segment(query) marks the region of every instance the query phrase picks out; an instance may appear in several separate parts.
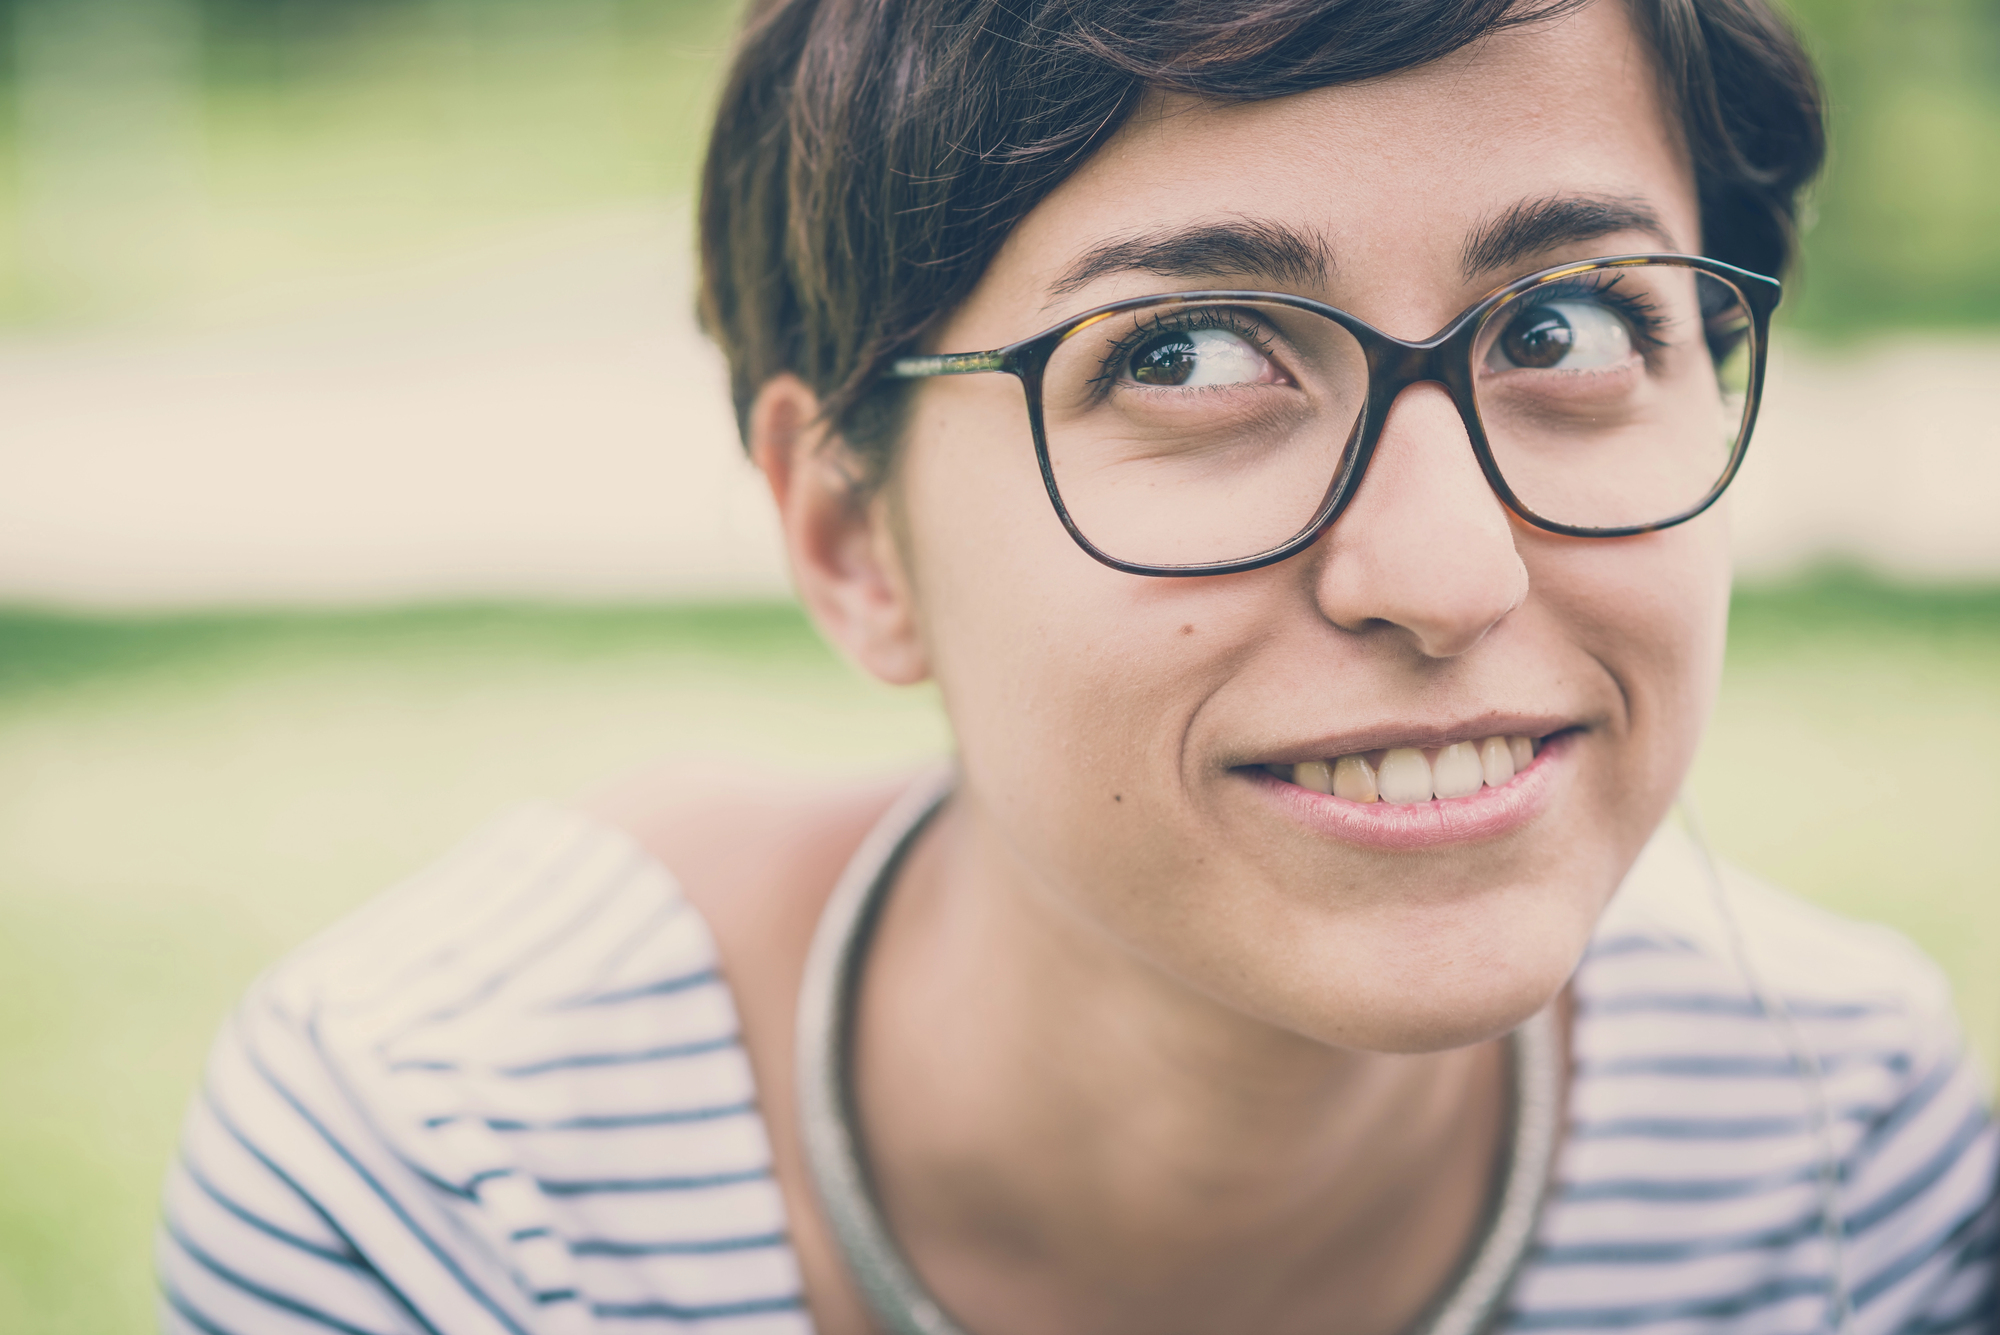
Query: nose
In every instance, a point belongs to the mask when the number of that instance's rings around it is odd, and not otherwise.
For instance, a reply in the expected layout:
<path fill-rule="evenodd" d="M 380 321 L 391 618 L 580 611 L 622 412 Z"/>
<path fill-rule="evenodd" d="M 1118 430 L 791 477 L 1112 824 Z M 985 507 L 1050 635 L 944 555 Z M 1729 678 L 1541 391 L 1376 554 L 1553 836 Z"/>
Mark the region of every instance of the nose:
<path fill-rule="evenodd" d="M 1442 385 L 1426 382 L 1408 386 L 1393 403 L 1360 489 L 1317 546 L 1316 595 L 1323 615 L 1341 628 L 1363 634 L 1393 627 L 1425 657 L 1444 660 L 1466 652 L 1526 599 L 1528 572 L 1518 552 L 1509 515 L 1481 472 L 1456 405 Z"/>

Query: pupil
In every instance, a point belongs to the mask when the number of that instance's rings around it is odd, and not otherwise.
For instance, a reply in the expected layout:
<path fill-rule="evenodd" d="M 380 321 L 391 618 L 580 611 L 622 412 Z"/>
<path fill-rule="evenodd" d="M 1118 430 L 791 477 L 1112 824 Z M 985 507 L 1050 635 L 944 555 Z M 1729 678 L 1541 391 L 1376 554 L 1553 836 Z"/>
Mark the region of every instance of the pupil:
<path fill-rule="evenodd" d="M 1554 309 L 1545 307 L 1527 312 L 1513 323 L 1503 338 L 1504 349 L 1510 361 L 1517 366 L 1543 368 L 1555 366 L 1573 346 L 1574 334 L 1568 319 Z"/>
<path fill-rule="evenodd" d="M 1132 377 L 1141 384 L 1172 386 L 1184 384 L 1194 372 L 1196 359 L 1193 341 L 1181 333 L 1161 337 L 1142 346 L 1134 355 L 1132 361 Z"/>

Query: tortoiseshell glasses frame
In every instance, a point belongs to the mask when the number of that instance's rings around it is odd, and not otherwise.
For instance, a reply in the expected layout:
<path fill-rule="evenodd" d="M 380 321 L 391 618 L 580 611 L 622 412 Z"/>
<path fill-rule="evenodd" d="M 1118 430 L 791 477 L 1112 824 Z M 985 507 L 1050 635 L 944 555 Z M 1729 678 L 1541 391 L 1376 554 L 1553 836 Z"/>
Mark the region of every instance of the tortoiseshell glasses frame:
<path fill-rule="evenodd" d="M 1651 532 L 1687 522 L 1715 503 L 1739 470 L 1754 426 L 1764 379 L 1770 320 L 1782 294 L 1778 281 L 1709 258 L 1682 254 L 1632 254 L 1593 259 L 1546 268 L 1493 289 L 1428 339 L 1412 342 L 1392 337 L 1346 311 L 1298 295 L 1250 290 L 1208 290 L 1170 293 L 1115 302 L 1085 311 L 1035 335 L 991 351 L 903 357 L 887 373 L 901 380 L 999 371 L 1014 376 L 1023 386 L 1039 468 L 1049 498 L 1069 534 L 1087 554 L 1108 566 L 1137 575 L 1168 577 L 1208 576 L 1247 571 L 1285 560 L 1312 545 L 1337 520 L 1357 492 L 1374 455 L 1392 404 L 1405 389 L 1423 382 L 1441 385 L 1454 402 L 1484 477 L 1504 506 L 1530 526 L 1571 537 L 1616 538 Z M 1218 310 L 1243 303 L 1271 313 L 1296 312 L 1330 322 L 1346 332 L 1365 361 L 1366 389 L 1317 504 L 1302 525 L 1273 545 L 1233 559 L 1172 562 L 1134 560 L 1099 546 L 1071 514 L 1050 448 L 1044 384 L 1052 359 L 1081 333 L 1120 316 L 1126 324 L 1151 315 L 1156 329 L 1188 307 Z M 1495 312 L 1563 309 L 1557 294 L 1538 307 L 1524 300 L 1540 292 L 1560 294 L 1580 283 L 1615 287 L 1622 272 L 1648 266 L 1708 276 L 1687 278 L 1689 289 L 1736 294 L 1741 307 L 1731 306 L 1733 334 L 1708 333 L 1709 355 L 1720 366 L 1725 336 L 1739 382 L 1729 393 L 1741 396 L 1740 427 L 1707 490 L 1664 515 L 1600 526 L 1580 525 L 1539 514 L 1507 480 L 1481 415 L 1478 360 L 1495 336 L 1489 326 Z"/>

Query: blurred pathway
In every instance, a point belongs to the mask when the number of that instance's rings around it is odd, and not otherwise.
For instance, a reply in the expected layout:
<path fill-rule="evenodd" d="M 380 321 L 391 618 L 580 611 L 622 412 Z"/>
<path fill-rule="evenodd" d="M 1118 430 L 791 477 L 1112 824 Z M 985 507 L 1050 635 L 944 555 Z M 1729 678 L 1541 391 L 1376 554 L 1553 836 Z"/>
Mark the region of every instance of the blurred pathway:
<path fill-rule="evenodd" d="M 1732 487 L 1738 567 L 1744 575 L 1777 574 L 1829 555 L 1854 560 L 1899 576 L 1944 579 L 2000 579 L 2000 336 L 1968 337 L 1902 335 L 1876 344 L 1838 351 L 1781 343 L 1776 347 L 1762 415 L 1739 481 Z"/>
<path fill-rule="evenodd" d="M 632 214 L 583 221 L 539 239 L 284 302 L 312 313 L 217 316 L 205 329 L 0 343 L 0 599 L 146 605 L 538 596 L 621 598 L 773 592 L 786 586 L 767 500 L 737 444 L 720 357 L 693 327 L 685 225 L 671 216 Z"/>
<path fill-rule="evenodd" d="M 663 210 L 584 219 L 538 239 L 282 302 L 290 313 L 215 315 L 204 328 L 0 341 L 0 600 L 123 606 L 352 602 L 471 597 L 657 598 L 779 592 L 786 584 L 766 500 L 737 447 L 720 359 L 693 328 L 685 222 Z M 1780 348 L 1764 421 L 1734 499 L 1743 571 L 1769 575 L 1836 553 L 1910 575 L 2000 578 L 2000 337 L 1981 341 L 1914 339 L 1842 354 Z"/>

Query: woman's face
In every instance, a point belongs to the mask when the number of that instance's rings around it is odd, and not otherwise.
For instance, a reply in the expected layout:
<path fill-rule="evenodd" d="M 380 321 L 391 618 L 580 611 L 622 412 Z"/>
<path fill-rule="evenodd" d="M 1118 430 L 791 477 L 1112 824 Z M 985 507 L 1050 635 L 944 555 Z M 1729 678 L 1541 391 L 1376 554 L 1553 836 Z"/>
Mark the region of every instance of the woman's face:
<path fill-rule="evenodd" d="M 1322 1041 L 1382 1051 L 1428 1051 L 1494 1036 L 1548 1001 L 1571 973 L 1601 908 L 1670 803 L 1693 752 L 1718 679 L 1729 581 L 1720 512 L 1656 534 L 1602 541 L 1558 537 L 1514 520 L 1483 479 L 1457 410 L 1439 385 L 1415 385 L 1393 405 L 1367 478 L 1342 518 L 1306 553 L 1247 574 L 1171 579 L 1127 575 L 1095 562 L 1067 536 L 1043 491 L 1020 384 L 1001 374 L 930 380 L 920 389 L 890 495 L 919 638 L 959 738 L 970 811 L 1038 894 L 1069 907 L 1160 970 L 1237 1009 Z M 1662 105 L 1649 52 L 1621 4 L 1604 0 L 1566 19 L 1498 33 L 1436 64 L 1378 80 L 1251 104 L 1211 105 L 1164 98 L 1150 105 L 1022 223 L 934 345 L 939 352 L 997 348 L 1097 304 L 1153 293 L 1214 287 L 1277 288 L 1331 303 L 1402 339 L 1423 339 L 1503 281 L 1576 258 L 1701 247 L 1692 172 Z M 1355 812 L 1266 768 L 1510 735 L 1543 738 L 1537 773 L 1512 796 Z M 1172 254 L 1175 235 L 1220 224 L 1284 231 L 1324 247 L 1325 272 L 1272 274 Z M 1483 268 L 1476 245 L 1511 219 L 1527 249 Z M 1064 286 L 1079 258 L 1117 241 L 1127 262 Z"/>

